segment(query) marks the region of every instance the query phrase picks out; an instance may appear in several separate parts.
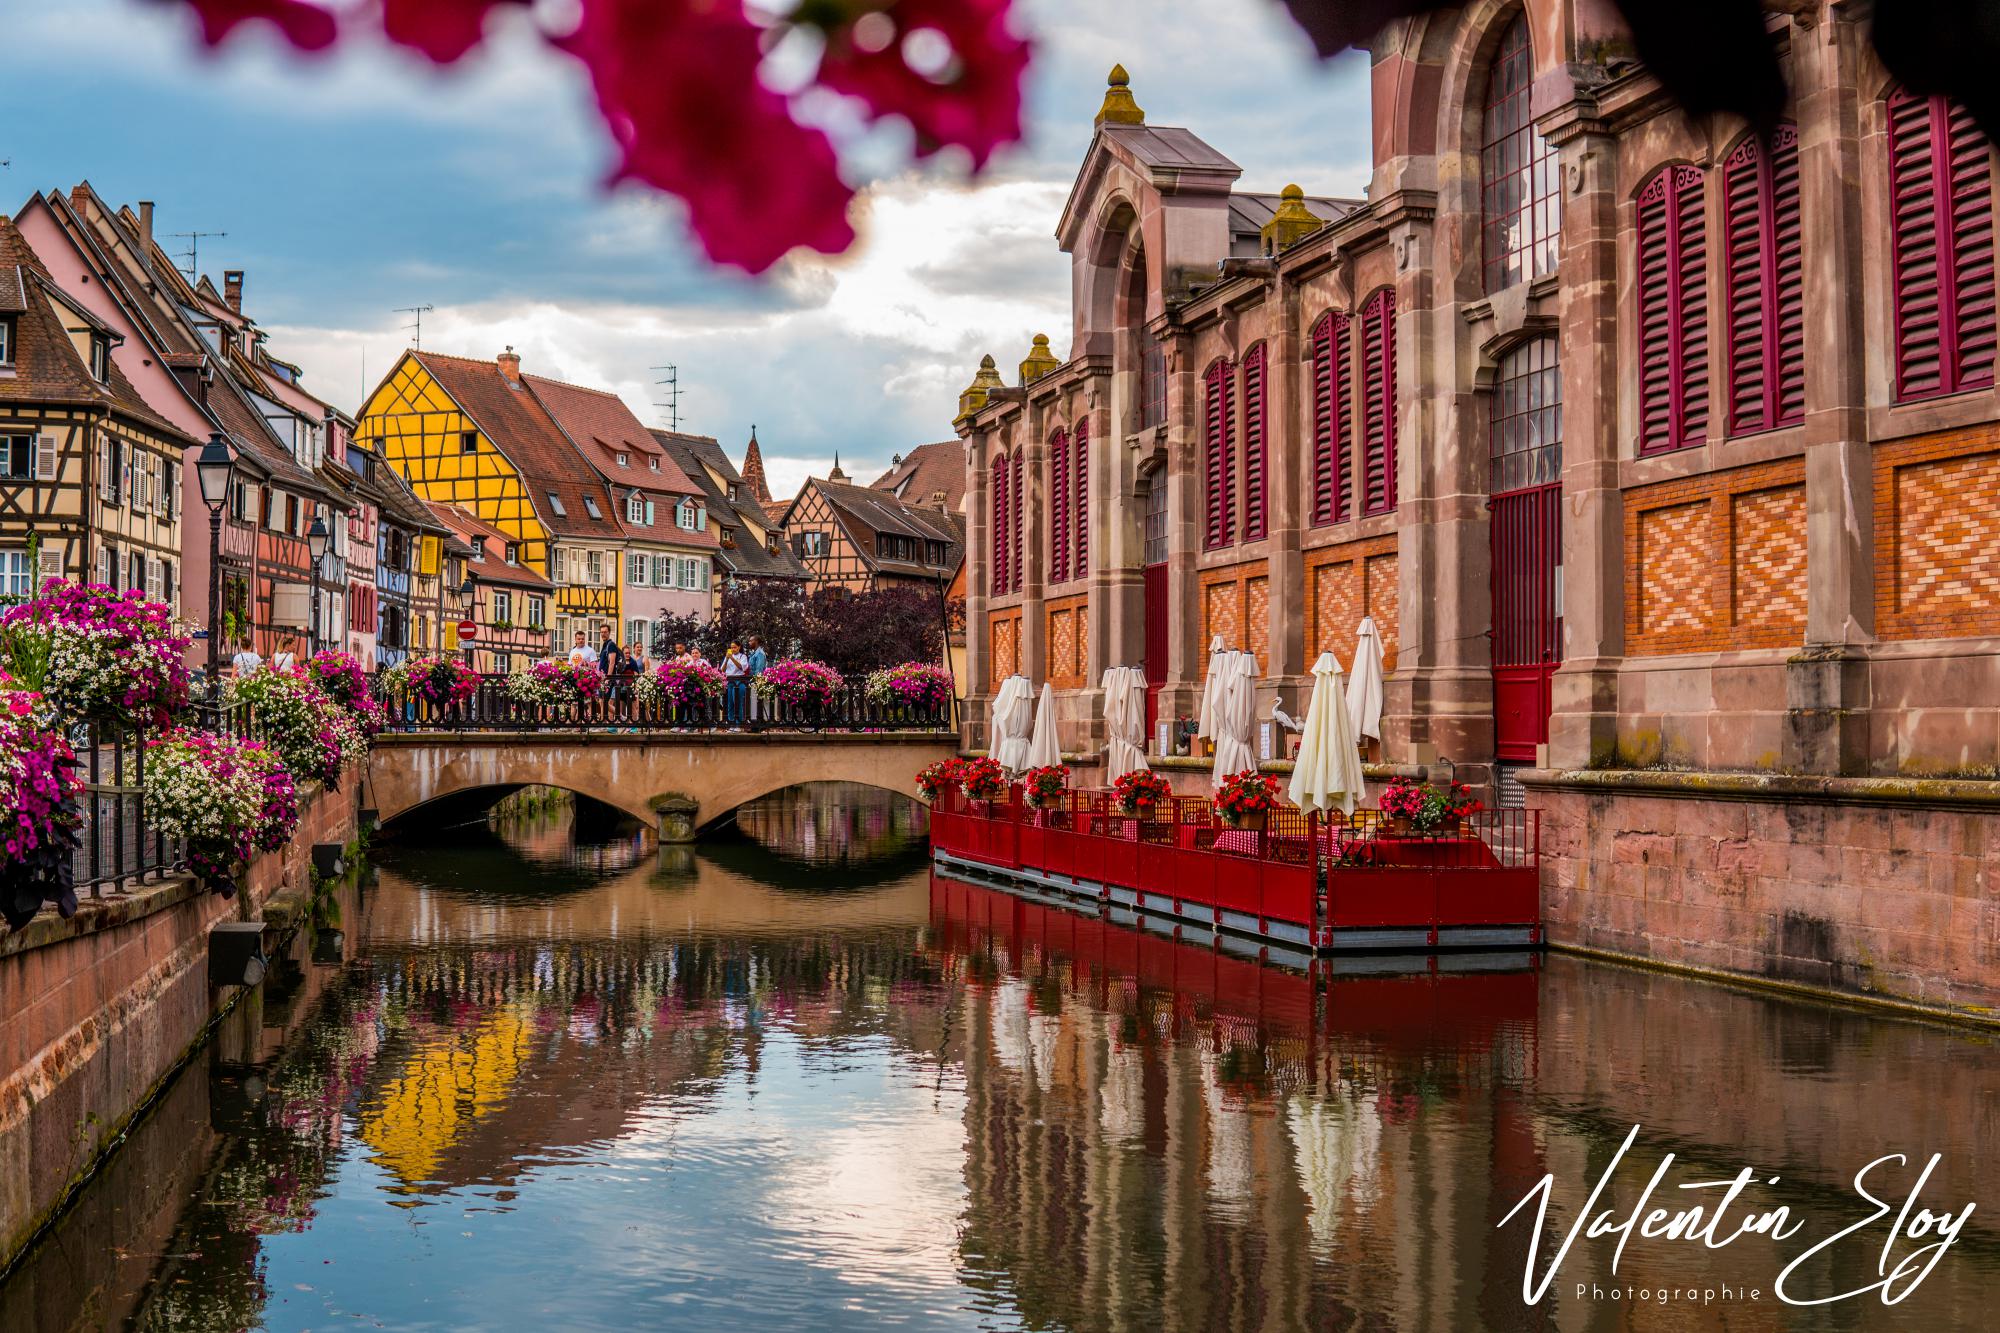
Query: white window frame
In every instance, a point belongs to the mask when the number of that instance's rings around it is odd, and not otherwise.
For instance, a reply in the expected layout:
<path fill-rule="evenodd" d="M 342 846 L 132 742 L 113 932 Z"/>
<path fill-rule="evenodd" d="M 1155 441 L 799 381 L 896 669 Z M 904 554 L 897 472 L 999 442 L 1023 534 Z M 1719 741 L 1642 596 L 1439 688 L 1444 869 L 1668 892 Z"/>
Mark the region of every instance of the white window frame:
<path fill-rule="evenodd" d="M 527 599 L 527 608 L 528 626 L 532 629 L 544 629 L 545 611 L 546 604 L 544 598 L 537 596 L 532 596 Z"/>
<path fill-rule="evenodd" d="M 36 571 L 30 566 L 28 553 L 24 548 L 16 549 L 0 549 L 0 599 L 24 599 L 34 596 L 37 584 Z"/>
<path fill-rule="evenodd" d="M 495 621 L 512 621 L 512 593 L 507 590 L 496 589 L 493 594 L 493 609 L 491 619 Z"/>
<path fill-rule="evenodd" d="M 627 582 L 629 586 L 640 587 L 650 586 L 649 570 L 651 562 L 644 553 L 632 552 L 627 554 Z"/>
<path fill-rule="evenodd" d="M 646 503 L 637 495 L 628 497 L 626 508 L 626 517 L 629 522 L 642 525 L 646 523 Z"/>

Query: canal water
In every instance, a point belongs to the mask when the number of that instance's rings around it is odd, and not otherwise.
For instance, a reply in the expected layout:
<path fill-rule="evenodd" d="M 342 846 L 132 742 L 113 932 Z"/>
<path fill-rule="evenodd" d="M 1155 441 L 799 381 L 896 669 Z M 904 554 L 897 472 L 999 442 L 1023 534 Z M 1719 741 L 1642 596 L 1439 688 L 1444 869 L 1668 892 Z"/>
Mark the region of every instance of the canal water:
<path fill-rule="evenodd" d="M 2000 1302 L 2000 1242 L 1990 1212 L 1974 1211 L 1926 1279 L 1894 1307 L 1873 1292 L 1819 1307 L 1784 1304 L 1773 1285 L 1793 1256 L 1871 1214 L 1854 1173 L 1893 1152 L 1862 1184 L 1898 1209 L 1925 1159 L 1942 1154 L 1920 1200 L 1933 1209 L 2000 1209 L 1994 1142 L 2000 1055 L 1988 1035 L 1782 999 L 1565 957 L 1348 963 L 1313 974 L 1275 969 L 930 875 L 920 810 L 878 792 L 801 787 L 745 809 L 724 841 L 662 852 L 597 811 L 545 810 L 383 844 L 370 879 L 323 902 L 306 956 L 235 1014 L 0 1292 L 0 1333 L 95 1328 L 1289 1330 L 1976 1328 Z M 1755 1172 L 1712 1242 L 1780 1206 L 1799 1231 L 1718 1245 L 1633 1237 L 1613 1275 L 1615 1235 L 1575 1241 L 1541 1305 L 1522 1300 L 1531 1249 L 1542 1273 L 1608 1171 L 1592 1215 L 1629 1216 L 1670 1153 L 1648 1207 L 1714 1203 L 1722 1191 L 1679 1188 Z M 1802 1300 L 1878 1283 L 1894 1212 L 1803 1262 L 1786 1289 Z M 1887 1271 L 1936 1238 L 1890 1240 Z M 1549 1208 L 1506 1215 L 1547 1176 Z"/>

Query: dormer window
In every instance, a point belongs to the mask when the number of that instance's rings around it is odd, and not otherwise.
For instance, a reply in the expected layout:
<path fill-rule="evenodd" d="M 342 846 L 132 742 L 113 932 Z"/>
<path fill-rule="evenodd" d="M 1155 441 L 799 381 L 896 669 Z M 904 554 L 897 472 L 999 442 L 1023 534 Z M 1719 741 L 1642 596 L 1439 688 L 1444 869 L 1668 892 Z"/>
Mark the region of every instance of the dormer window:
<path fill-rule="evenodd" d="M 681 503 L 677 508 L 676 525 L 684 530 L 695 531 L 701 527 L 702 521 L 701 507 L 689 499 Z"/>
<path fill-rule="evenodd" d="M 504 555 L 505 563 L 511 566 L 518 565 L 519 547 L 514 543 L 507 543 L 504 549 Z"/>
<path fill-rule="evenodd" d="M 11 366 L 14 362 L 14 321 L 10 318 L 0 318 L 0 366 Z"/>
<path fill-rule="evenodd" d="M 636 525 L 644 525 L 646 518 L 646 505 L 642 498 L 637 495 L 632 495 L 627 502 L 627 520 Z"/>
<path fill-rule="evenodd" d="M 90 343 L 90 372 L 93 378 L 100 383 L 108 383 L 109 367 L 109 340 L 101 336 L 92 336 Z"/>
<path fill-rule="evenodd" d="M 733 483 L 728 486 L 727 497 L 733 504 L 739 500 L 739 487 Z"/>
<path fill-rule="evenodd" d="M 622 452 L 616 454 L 616 463 L 621 468 L 625 468 L 629 467 L 629 454 Z"/>
<path fill-rule="evenodd" d="M 657 456 L 649 456 L 648 461 L 649 467 L 652 472 L 660 472 L 660 462 Z"/>

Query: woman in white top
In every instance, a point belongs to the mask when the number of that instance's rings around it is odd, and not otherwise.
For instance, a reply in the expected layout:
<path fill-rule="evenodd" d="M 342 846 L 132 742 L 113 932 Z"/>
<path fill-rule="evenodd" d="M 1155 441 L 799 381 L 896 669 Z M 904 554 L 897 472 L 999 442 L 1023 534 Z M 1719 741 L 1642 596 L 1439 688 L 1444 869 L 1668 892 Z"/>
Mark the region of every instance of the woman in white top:
<path fill-rule="evenodd" d="M 296 665 L 296 659 L 293 640 L 289 639 L 283 641 L 278 652 L 274 654 L 271 663 L 273 669 L 281 672 L 293 670 Z"/>

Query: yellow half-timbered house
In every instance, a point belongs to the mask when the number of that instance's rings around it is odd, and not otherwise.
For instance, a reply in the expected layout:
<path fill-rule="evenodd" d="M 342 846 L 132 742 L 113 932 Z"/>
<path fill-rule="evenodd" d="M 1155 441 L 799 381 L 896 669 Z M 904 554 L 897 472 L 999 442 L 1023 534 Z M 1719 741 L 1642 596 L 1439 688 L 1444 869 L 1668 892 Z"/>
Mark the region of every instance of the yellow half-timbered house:
<path fill-rule="evenodd" d="M 554 587 L 553 628 L 557 644 L 566 647 L 578 631 L 595 644 L 601 626 L 617 634 L 621 624 L 620 571 L 625 538 L 603 479 L 568 440 L 520 374 L 520 358 L 510 350 L 492 361 L 478 361 L 415 350 L 406 352 L 365 403 L 356 428 L 358 438 L 378 451 L 424 501 L 461 508 L 516 544 L 518 564 L 543 575 Z"/>
<path fill-rule="evenodd" d="M 192 439 L 154 412 L 116 366 L 111 349 L 122 336 L 59 287 L 13 222 L 0 216 L 0 600 L 30 595 L 46 577 L 62 575 L 136 591 L 177 606 L 181 583 L 180 467 Z"/>

